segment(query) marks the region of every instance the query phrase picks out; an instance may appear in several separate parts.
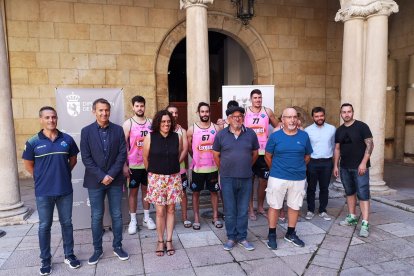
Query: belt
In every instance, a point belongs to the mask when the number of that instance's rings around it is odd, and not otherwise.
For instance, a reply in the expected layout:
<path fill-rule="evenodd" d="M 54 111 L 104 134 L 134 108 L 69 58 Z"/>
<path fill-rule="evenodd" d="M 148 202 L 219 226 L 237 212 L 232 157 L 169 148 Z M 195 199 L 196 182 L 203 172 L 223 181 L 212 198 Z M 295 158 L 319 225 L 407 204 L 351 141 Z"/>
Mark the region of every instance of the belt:
<path fill-rule="evenodd" d="M 317 162 L 331 161 L 332 163 L 332 157 L 330 158 L 320 158 L 316 159 L 312 158 L 309 160 Z"/>

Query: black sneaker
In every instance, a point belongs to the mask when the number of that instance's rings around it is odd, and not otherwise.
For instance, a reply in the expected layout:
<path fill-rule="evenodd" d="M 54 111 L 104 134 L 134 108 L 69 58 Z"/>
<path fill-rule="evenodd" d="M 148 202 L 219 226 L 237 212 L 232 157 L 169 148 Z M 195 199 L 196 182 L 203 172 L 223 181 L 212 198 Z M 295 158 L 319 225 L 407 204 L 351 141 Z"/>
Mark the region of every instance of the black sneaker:
<path fill-rule="evenodd" d="M 93 265 L 97 264 L 99 260 L 103 255 L 103 251 L 94 251 L 94 254 L 89 258 L 88 263 L 89 265 Z"/>
<path fill-rule="evenodd" d="M 128 253 L 125 252 L 122 248 L 123 247 L 116 247 L 118 248 L 114 248 L 114 253 L 120 260 L 124 261 L 129 259 L 129 257 Z"/>
<path fill-rule="evenodd" d="M 296 231 L 289 235 L 287 233 L 284 238 L 287 241 L 292 243 L 296 246 L 300 247 L 304 247 L 305 245 L 305 243 L 300 239 L 299 238 L 296 234 Z"/>
<path fill-rule="evenodd" d="M 70 254 L 72 255 L 65 255 L 65 258 L 64 263 L 68 264 L 69 267 L 73 269 L 79 268 L 81 265 L 80 261 L 77 258 L 74 254 Z"/>
<path fill-rule="evenodd" d="M 52 270 L 51 264 L 51 260 L 49 259 L 44 259 L 46 260 L 42 260 L 40 269 L 39 270 L 39 274 L 42 275 L 47 275 L 51 274 Z"/>
<path fill-rule="evenodd" d="M 268 242 L 266 244 L 268 248 L 272 250 L 276 250 L 277 249 L 276 234 L 269 234 L 268 237 Z"/>

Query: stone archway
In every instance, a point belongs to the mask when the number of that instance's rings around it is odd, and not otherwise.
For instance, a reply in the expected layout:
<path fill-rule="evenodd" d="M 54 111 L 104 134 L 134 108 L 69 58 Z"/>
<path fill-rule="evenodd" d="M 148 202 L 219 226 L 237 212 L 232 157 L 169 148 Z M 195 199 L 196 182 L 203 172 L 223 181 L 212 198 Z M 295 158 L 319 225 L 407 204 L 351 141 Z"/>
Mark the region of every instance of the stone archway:
<path fill-rule="evenodd" d="M 271 57 L 266 45 L 255 29 L 250 26 L 245 27 L 231 15 L 218 12 L 208 12 L 208 29 L 225 34 L 237 41 L 245 51 L 249 57 L 252 65 L 254 76 L 254 84 L 273 84 L 273 67 Z M 168 67 L 171 55 L 177 45 L 186 35 L 186 22 L 185 20 L 178 23 L 165 37 L 160 46 L 156 60 L 155 65 L 156 95 L 156 100 L 157 108 L 168 105 Z"/>

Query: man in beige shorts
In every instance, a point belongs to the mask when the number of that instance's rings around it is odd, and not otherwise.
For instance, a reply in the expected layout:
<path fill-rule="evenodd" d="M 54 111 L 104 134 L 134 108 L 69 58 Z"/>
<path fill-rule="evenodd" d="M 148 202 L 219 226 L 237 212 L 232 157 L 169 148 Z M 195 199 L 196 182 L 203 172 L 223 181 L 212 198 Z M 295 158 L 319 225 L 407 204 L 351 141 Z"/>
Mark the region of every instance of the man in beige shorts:
<path fill-rule="evenodd" d="M 313 151 L 308 134 L 297 127 L 298 116 L 295 108 L 286 108 L 282 114 L 282 118 L 283 128 L 279 131 L 275 132 L 270 136 L 265 149 L 265 160 L 270 170 L 270 174 L 266 191 L 266 199 L 270 207 L 268 211 L 269 230 L 267 247 L 273 250 L 277 249 L 276 236 L 276 227 L 280 209 L 282 208 L 285 195 L 287 194 L 288 216 L 288 229 L 284 239 L 299 247 L 305 247 L 304 243 L 296 234 L 295 229 L 299 214 L 299 210 L 302 205 L 305 192 L 306 170 L 306 165 L 310 159 L 310 155 Z"/>

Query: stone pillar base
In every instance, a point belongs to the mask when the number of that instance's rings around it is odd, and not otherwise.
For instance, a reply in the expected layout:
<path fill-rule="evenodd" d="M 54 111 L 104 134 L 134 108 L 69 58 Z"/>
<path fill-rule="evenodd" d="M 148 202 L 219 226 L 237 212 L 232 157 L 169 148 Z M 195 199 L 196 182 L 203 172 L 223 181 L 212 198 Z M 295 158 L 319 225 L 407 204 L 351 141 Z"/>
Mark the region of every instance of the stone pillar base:
<path fill-rule="evenodd" d="M 0 226 L 22 224 L 26 223 L 26 219 L 31 215 L 32 211 L 31 209 L 25 206 L 24 207 L 22 202 L 18 207 L 11 209 L 4 210 L 0 210 Z"/>
<path fill-rule="evenodd" d="M 409 164 L 414 164 L 414 158 L 412 157 L 404 157 L 404 161 L 402 162 Z"/>

